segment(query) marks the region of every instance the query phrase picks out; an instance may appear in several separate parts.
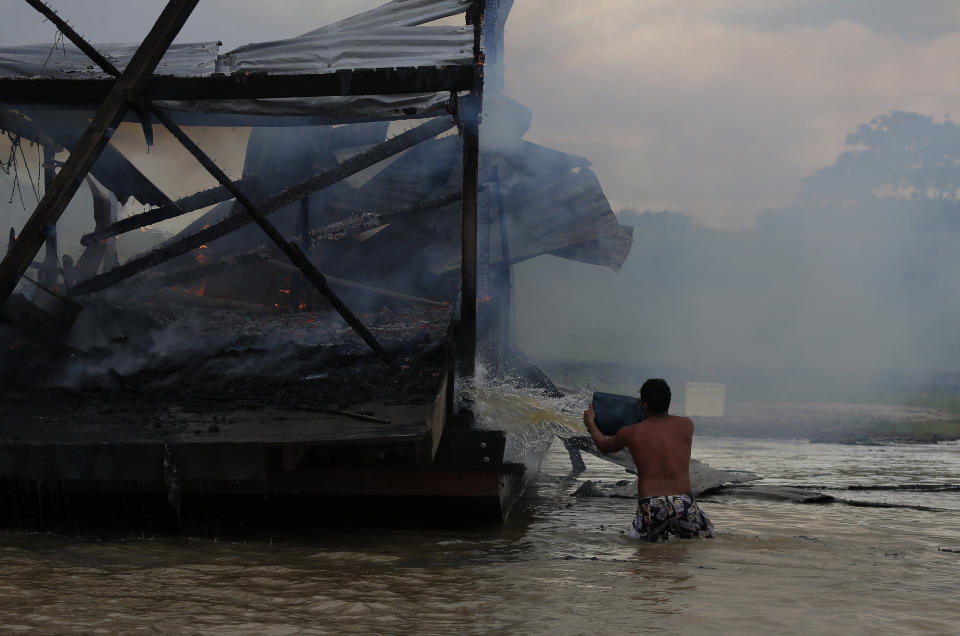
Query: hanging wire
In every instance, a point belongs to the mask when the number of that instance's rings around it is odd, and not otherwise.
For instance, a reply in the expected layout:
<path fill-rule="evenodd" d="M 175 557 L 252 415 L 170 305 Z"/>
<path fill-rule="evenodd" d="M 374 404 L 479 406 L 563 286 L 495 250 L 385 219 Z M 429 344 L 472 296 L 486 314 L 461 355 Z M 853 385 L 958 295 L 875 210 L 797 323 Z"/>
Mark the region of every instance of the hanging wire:
<path fill-rule="evenodd" d="M 16 150 L 20 143 L 20 135 L 7 132 L 7 136 L 11 143 L 10 154 L 6 162 L 1 166 L 4 173 L 8 175 L 13 174 L 13 183 L 8 204 L 12 204 L 15 190 L 19 195 L 21 205 L 25 212 L 27 209 L 22 194 L 21 184 L 18 171 L 18 163 L 16 160 Z"/>
<path fill-rule="evenodd" d="M 29 181 L 37 202 L 39 203 L 40 199 L 38 191 L 40 176 L 38 172 L 37 184 L 35 186 L 29 165 L 22 148 L 22 143 L 18 143 L 20 154 L 23 160 L 25 170 L 27 171 Z"/>
<path fill-rule="evenodd" d="M 14 138 L 11 133 L 7 132 L 7 138 L 11 141 L 10 154 L 7 160 L 0 165 L 0 170 L 2 170 L 5 174 L 10 175 L 11 171 L 11 166 L 13 165 L 15 158 L 15 151 L 13 143 Z"/>
<path fill-rule="evenodd" d="M 63 50 L 64 57 L 66 57 L 65 45 L 64 45 L 62 32 L 58 29 L 56 32 L 53 44 L 40 70 L 40 74 L 42 74 L 53 53 L 56 49 L 58 44 L 60 44 Z"/>

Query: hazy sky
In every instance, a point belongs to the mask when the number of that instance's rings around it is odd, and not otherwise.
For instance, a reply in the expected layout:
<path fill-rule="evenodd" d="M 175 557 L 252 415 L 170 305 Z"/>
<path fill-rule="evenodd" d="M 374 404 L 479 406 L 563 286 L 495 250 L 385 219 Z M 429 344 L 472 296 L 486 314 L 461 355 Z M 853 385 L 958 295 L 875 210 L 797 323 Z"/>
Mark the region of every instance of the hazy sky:
<path fill-rule="evenodd" d="M 614 208 L 669 209 L 694 215 L 713 227 L 748 227 L 761 210 L 790 203 L 800 188 L 802 179 L 837 158 L 847 133 L 878 115 L 895 110 L 914 111 L 941 119 L 957 110 L 960 94 L 960 3 L 949 0 L 516 0 L 507 28 L 507 91 L 534 111 L 533 124 L 527 139 L 590 158 Z M 270 4 L 240 0 L 201 0 L 178 41 L 221 40 L 226 50 L 245 43 L 293 36 L 382 2 L 378 0 L 276 0 Z M 92 41 L 139 41 L 149 28 L 164 3 L 154 0 L 53 0 L 52 4 Z M 52 41 L 55 30 L 21 0 L 0 0 L 0 43 L 7 45 Z"/>

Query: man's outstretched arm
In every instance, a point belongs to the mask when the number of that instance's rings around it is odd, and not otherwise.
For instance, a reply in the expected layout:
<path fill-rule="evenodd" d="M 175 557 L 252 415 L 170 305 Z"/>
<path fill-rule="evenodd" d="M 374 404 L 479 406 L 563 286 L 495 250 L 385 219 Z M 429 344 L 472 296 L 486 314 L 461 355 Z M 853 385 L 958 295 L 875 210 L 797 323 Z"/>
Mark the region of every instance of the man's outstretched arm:
<path fill-rule="evenodd" d="M 588 430 L 598 449 L 603 453 L 611 453 L 623 449 L 626 445 L 625 441 L 619 432 L 613 437 L 606 437 L 598 428 L 595 422 L 596 413 L 591 402 L 590 408 L 584 412 L 583 419 Z"/>

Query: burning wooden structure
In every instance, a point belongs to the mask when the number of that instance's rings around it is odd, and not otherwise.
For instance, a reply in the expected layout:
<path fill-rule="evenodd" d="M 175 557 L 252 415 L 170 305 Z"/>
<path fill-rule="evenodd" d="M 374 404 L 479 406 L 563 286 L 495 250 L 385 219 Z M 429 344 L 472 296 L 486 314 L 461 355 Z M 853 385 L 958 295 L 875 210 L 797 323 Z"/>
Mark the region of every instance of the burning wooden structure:
<path fill-rule="evenodd" d="M 249 45 L 221 55 L 215 42 L 169 46 L 199 0 L 171 0 L 140 47 L 106 49 L 87 43 L 40 0 L 25 0 L 47 16 L 74 45 L 49 67 L 34 46 L 0 49 L 0 128 L 44 146 L 46 191 L 0 265 L 6 384 L 0 423 L 0 498 L 7 517 L 53 522 L 56 511 L 79 510 L 109 520 L 136 494 L 163 502 L 161 518 L 183 522 L 210 508 L 244 517 L 288 511 L 299 517 L 323 518 L 324 502 L 427 507 L 504 517 L 535 466 L 504 461 L 505 433 L 475 429 L 469 411 L 454 405 L 454 385 L 474 375 L 478 357 L 489 367 L 547 380 L 509 346 L 510 265 L 545 253 L 618 268 L 631 248 L 630 228 L 619 226 L 587 161 L 523 141 L 531 113 L 503 95 L 501 51 L 509 0 L 398 0 L 289 40 Z M 217 187 L 173 200 L 108 143 L 115 128 L 125 120 L 139 121 L 149 144 L 155 122 L 165 127 L 218 183 Z M 86 248 L 74 267 L 56 267 L 55 224 L 87 174 L 95 202 L 94 225 L 81 241 Z M 231 180 L 180 126 L 252 126 L 241 179 Z M 215 206 L 151 251 L 117 260 L 114 236 Z M 107 191 L 122 202 L 132 196 L 150 209 L 114 219 Z M 461 13 L 467 26 L 422 26 Z M 485 143 L 484 130 L 496 126 L 498 143 Z M 418 120 L 402 132 L 388 133 L 406 120 Z M 57 172 L 56 152 L 70 150 Z M 46 242 L 47 259 L 33 260 Z"/>

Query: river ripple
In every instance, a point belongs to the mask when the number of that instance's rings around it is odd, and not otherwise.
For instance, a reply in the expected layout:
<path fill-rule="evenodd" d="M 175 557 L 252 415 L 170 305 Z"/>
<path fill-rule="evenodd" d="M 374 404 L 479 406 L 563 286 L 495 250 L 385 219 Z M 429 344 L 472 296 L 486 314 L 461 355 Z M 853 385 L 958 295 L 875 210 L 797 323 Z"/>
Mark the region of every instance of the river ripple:
<path fill-rule="evenodd" d="M 942 508 L 938 511 L 775 502 L 718 494 L 701 500 L 718 530 L 716 539 L 640 545 L 622 536 L 636 503 L 626 499 L 583 499 L 569 497 L 579 482 L 562 479 L 569 467 L 563 447 L 555 443 L 543 464 L 543 475 L 502 528 L 452 531 L 358 529 L 234 542 L 204 539 L 138 538 L 109 542 L 9 532 L 0 535 L 0 633 L 322 634 L 327 633 L 688 633 L 953 633 L 960 616 L 954 593 L 960 583 L 960 552 L 960 533 L 960 494 L 840 490 L 852 485 L 890 485 L 908 483 L 960 483 L 960 447 L 953 445 L 851 447 L 785 441 L 697 438 L 693 455 L 717 468 L 748 470 L 762 474 L 764 483 L 818 487 L 847 499 Z M 587 456 L 588 471 L 582 478 L 621 479 L 625 473 L 611 465 Z"/>

